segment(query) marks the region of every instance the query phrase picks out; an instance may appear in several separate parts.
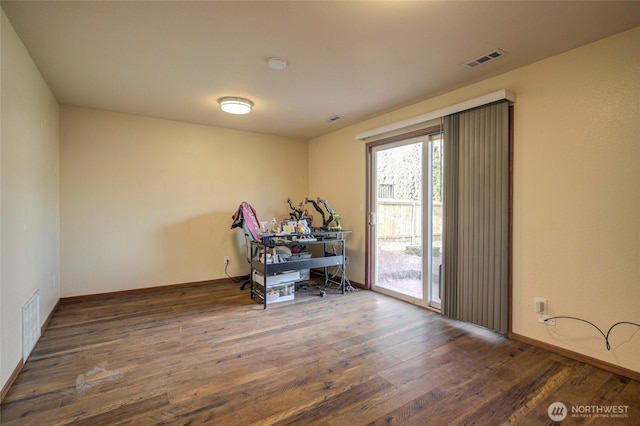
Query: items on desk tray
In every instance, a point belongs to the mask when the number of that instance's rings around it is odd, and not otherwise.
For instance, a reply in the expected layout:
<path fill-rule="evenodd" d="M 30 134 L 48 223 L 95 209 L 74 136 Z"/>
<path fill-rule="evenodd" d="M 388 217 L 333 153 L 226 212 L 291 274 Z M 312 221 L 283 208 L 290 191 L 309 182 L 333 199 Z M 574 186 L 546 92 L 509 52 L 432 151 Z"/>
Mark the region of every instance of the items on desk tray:
<path fill-rule="evenodd" d="M 274 218 L 272 218 L 270 232 L 276 235 L 286 235 L 290 234 L 307 235 L 311 234 L 312 230 L 307 221 L 303 219 L 297 221 L 284 220 L 280 223 Z M 266 234 L 266 232 L 261 232 L 262 236 Z M 266 224 L 262 227 L 266 229 Z"/>
<path fill-rule="evenodd" d="M 266 248 L 266 257 L 263 248 L 254 259 L 264 263 L 266 258 L 266 264 L 278 263 L 299 260 L 310 259 L 312 255 L 304 250 L 303 246 L 296 245 L 291 247 L 285 246 L 276 246 L 272 248 Z"/>
<path fill-rule="evenodd" d="M 297 221 L 283 221 L 281 225 L 281 232 L 285 234 L 292 234 L 307 235 L 311 234 L 311 228 L 305 220 L 301 219 Z"/>
<path fill-rule="evenodd" d="M 306 246 L 302 245 L 296 245 L 290 246 L 279 245 L 271 248 L 266 248 L 267 253 L 266 254 L 267 263 L 278 263 L 294 260 L 311 259 L 311 254 L 306 251 Z M 261 249 L 260 253 L 255 258 L 261 262 L 264 262 L 264 249 Z"/>
<path fill-rule="evenodd" d="M 303 203 L 301 201 L 298 205 L 298 208 L 293 207 L 290 197 L 289 199 L 288 197 L 287 201 L 291 210 L 289 214 L 290 218 L 294 221 L 298 221 L 302 219 L 304 216 L 305 210 L 303 213 L 302 207 Z"/>
<path fill-rule="evenodd" d="M 276 234 L 280 232 L 280 226 L 279 224 L 274 217 L 271 222 L 271 232 L 276 233 Z"/>
<path fill-rule="evenodd" d="M 267 249 L 266 258 L 266 264 L 285 262 L 293 255 L 291 249 L 287 246 L 276 246 Z M 256 258 L 261 262 L 265 262 L 265 257 L 263 249 L 261 249 Z"/>
<path fill-rule="evenodd" d="M 278 222 L 274 216 L 268 229 L 266 222 L 261 223 L 260 231 L 261 235 L 265 236 L 269 233 L 279 236 L 295 234 L 298 241 L 317 241 L 313 235 L 313 231 L 341 231 L 342 229 L 340 222 L 342 215 L 335 213 L 327 200 L 319 197 L 316 200 L 306 197 L 304 202 L 300 202 L 296 208 L 289 197 L 287 202 L 291 211 L 289 214 L 290 218 Z M 322 227 L 313 227 L 313 217 L 306 208 L 303 210 L 303 204 L 311 203 L 322 219 Z M 321 204 L 325 208 L 327 213 L 322 209 Z M 336 224 L 331 226 L 332 221 Z"/>
<path fill-rule="evenodd" d="M 312 204 L 314 208 L 320 215 L 322 219 L 322 226 L 316 229 L 324 231 L 340 231 L 342 228 L 340 222 L 342 216 L 334 212 L 329 203 L 327 199 L 322 199 L 319 197 L 315 200 L 311 198 L 307 197 L 305 200 L 305 204 L 310 203 Z M 326 210 L 327 214 L 326 216 L 324 211 L 319 204 L 322 204 Z M 331 226 L 331 223 L 335 221 L 335 225 Z"/>
<path fill-rule="evenodd" d="M 305 221 L 307 226 L 311 229 L 312 228 L 313 218 L 307 209 L 302 210 L 303 204 L 311 203 L 322 219 L 322 226 L 315 228 L 324 231 L 338 231 L 342 230 L 342 225 L 340 225 L 340 219 L 342 219 L 342 215 L 336 214 L 331 207 L 328 201 L 319 197 L 316 199 L 306 197 L 304 202 L 298 203 L 297 209 L 291 202 L 291 198 L 287 198 L 287 202 L 291 211 L 289 215 L 293 221 L 298 222 L 301 220 Z M 320 205 L 321 204 L 325 207 L 327 215 Z M 281 229 L 282 232 L 287 232 L 289 230 Z M 330 224 L 335 221 L 335 226 Z M 298 234 L 303 233 L 298 231 Z"/>
<path fill-rule="evenodd" d="M 327 224 L 323 224 L 325 230 L 334 231 L 339 231 L 342 229 L 339 221 L 343 218 L 341 215 L 336 214 L 329 204 L 327 200 L 321 199 L 318 196 L 318 202 L 322 203 L 328 211 L 330 215 L 326 223 Z M 330 227 L 329 224 L 335 219 L 336 225 Z"/>

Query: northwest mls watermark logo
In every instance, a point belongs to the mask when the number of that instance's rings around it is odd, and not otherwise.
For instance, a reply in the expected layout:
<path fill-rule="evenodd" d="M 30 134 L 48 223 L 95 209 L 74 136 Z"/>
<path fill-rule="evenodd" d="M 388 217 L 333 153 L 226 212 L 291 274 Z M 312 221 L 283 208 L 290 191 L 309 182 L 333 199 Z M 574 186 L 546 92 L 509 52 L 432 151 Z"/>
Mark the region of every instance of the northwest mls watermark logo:
<path fill-rule="evenodd" d="M 548 408 L 547 412 L 550 419 L 555 422 L 562 422 L 569 414 L 574 418 L 628 418 L 629 416 L 628 412 L 629 406 L 625 405 L 584 405 L 572 406 L 570 411 L 567 409 L 566 405 L 561 402 L 553 402 Z"/>
<path fill-rule="evenodd" d="M 552 421 L 559 422 L 563 420 L 567 417 L 568 411 L 566 405 L 561 402 L 553 402 L 548 408 L 547 412 L 549 417 Z"/>

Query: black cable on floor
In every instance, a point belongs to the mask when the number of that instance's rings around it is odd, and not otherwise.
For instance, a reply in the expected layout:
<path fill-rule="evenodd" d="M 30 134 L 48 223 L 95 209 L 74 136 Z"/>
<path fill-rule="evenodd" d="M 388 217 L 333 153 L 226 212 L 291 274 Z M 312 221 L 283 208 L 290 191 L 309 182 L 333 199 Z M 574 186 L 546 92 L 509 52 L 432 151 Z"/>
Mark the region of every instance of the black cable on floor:
<path fill-rule="evenodd" d="M 227 268 L 229 264 L 229 262 L 226 262 L 225 265 L 224 272 L 227 277 L 234 283 L 236 283 L 236 284 L 241 282 L 241 280 L 235 281 L 227 272 Z"/>
<path fill-rule="evenodd" d="M 627 324 L 636 326 L 640 328 L 640 324 L 631 322 L 625 321 L 618 322 L 612 325 L 608 330 L 606 334 L 597 326 L 591 322 L 583 319 L 569 316 L 557 316 L 544 319 L 544 322 L 557 319 L 569 319 L 584 322 L 590 325 L 598 330 L 605 340 L 607 351 L 611 348 L 609 340 L 609 336 L 612 330 L 617 326 L 623 324 Z"/>

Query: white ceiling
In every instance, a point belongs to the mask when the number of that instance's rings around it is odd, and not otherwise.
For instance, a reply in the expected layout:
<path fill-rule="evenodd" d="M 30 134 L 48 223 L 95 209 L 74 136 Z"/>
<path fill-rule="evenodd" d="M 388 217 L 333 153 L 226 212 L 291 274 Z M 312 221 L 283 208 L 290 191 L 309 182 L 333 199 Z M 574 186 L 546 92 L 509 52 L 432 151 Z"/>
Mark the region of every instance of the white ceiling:
<path fill-rule="evenodd" d="M 476 82 L 632 28 L 640 26 L 640 1 L 535 2 L 509 1 L 288 1 L 224 1 L 1 1 L 4 10 L 60 104 L 94 108 L 229 128 L 309 139 L 362 120 Z M 216 99 L 223 96 L 243 96 L 255 101 L 254 112 L 245 116 L 232 116 L 219 110 Z M 504 50 L 508 55 L 473 69 L 464 68 L 461 64 L 496 48 Z M 278 72 L 267 67 L 268 57 L 286 57 L 290 66 Z M 325 121 L 334 114 L 343 118 L 331 123 Z"/>

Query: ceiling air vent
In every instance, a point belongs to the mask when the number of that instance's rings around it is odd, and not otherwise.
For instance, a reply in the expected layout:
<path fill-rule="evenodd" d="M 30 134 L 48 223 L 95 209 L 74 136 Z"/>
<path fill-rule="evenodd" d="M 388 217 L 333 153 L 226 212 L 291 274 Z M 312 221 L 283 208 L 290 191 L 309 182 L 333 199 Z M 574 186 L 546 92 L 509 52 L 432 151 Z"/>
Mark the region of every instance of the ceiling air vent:
<path fill-rule="evenodd" d="M 337 115 L 334 115 L 330 117 L 325 120 L 330 123 L 333 122 L 340 120 L 343 117 L 341 117 Z"/>
<path fill-rule="evenodd" d="M 500 49 L 496 49 L 469 61 L 463 64 L 466 68 L 474 68 L 478 66 L 491 61 L 499 58 L 506 54 L 505 52 Z"/>

